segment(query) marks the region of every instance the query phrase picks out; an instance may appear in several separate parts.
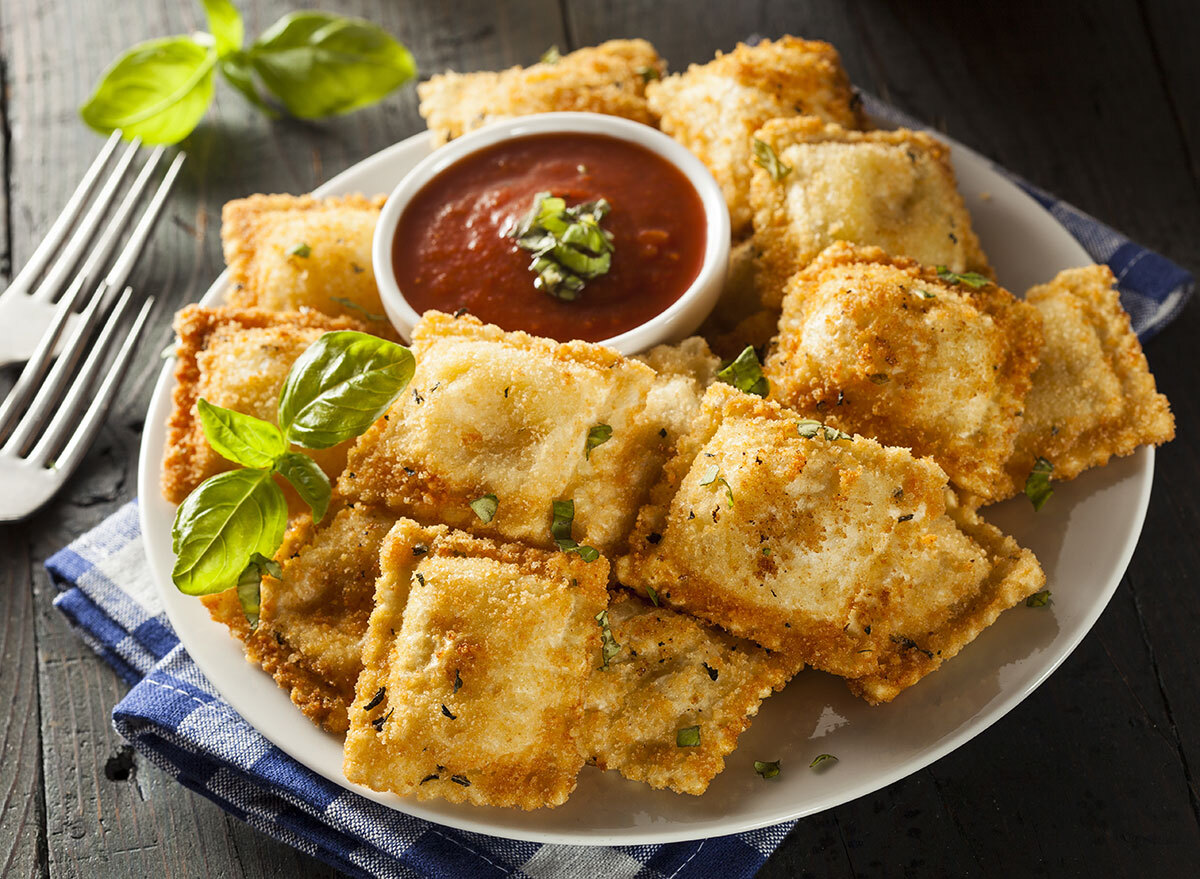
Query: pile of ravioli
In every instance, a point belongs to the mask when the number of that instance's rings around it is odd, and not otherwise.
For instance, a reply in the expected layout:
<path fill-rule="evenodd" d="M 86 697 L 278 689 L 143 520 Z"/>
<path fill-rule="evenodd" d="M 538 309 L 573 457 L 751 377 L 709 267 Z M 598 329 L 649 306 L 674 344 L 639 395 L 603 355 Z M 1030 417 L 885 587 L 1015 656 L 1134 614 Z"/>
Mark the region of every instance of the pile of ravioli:
<path fill-rule="evenodd" d="M 482 324 L 471 316 L 428 312 L 413 331 L 416 377 L 390 411 L 360 438 L 312 455 L 336 485 L 331 511 L 317 524 L 287 486 L 292 519 L 278 556 L 283 578 L 264 578 L 260 622 L 251 629 L 232 591 L 204 599 L 208 607 L 313 722 L 344 738 L 347 778 L 398 795 L 528 809 L 563 804 L 586 763 L 677 793 L 702 794 L 764 700 L 807 666 L 840 676 L 868 703 L 887 702 L 956 655 L 1001 613 L 1045 587 L 1038 559 L 979 516 L 979 508 L 1020 493 L 1038 457 L 1062 480 L 1173 436 L 1174 426 L 1105 266 L 1073 268 L 1016 298 L 999 285 L 974 233 L 943 144 L 924 132 L 869 130 L 833 47 L 790 37 L 736 50 L 674 75 L 645 40 L 616 41 L 506 72 L 438 75 L 420 86 L 421 110 L 438 144 L 499 118 L 560 109 L 616 114 L 657 126 L 696 153 L 723 187 L 734 223 L 734 259 L 725 293 L 700 336 L 629 359 L 598 345 L 547 340 Z M 162 490 L 173 503 L 229 464 L 207 445 L 195 408 L 197 398 L 271 420 L 289 366 L 322 332 L 350 328 L 396 338 L 383 315 L 369 256 L 381 198 L 259 195 L 225 205 L 222 236 L 233 283 L 225 307 L 188 306 L 177 315 L 177 377 Z M 771 390 L 764 400 L 716 380 L 720 361 L 761 345 Z M 573 501 L 572 539 L 600 556 L 562 550 L 551 528 L 555 502 Z M 471 502 L 494 495 L 487 519 Z"/>

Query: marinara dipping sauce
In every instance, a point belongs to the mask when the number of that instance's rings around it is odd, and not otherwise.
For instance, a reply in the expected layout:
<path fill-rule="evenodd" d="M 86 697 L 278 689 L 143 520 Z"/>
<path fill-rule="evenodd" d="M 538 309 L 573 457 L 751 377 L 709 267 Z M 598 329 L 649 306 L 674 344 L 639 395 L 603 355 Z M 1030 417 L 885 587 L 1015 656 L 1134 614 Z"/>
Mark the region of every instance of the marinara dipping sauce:
<path fill-rule="evenodd" d="M 685 175 L 671 163 L 637 144 L 604 135 L 559 133 L 515 138 L 470 155 L 442 171 L 417 192 L 400 217 L 391 251 L 397 283 L 417 314 L 433 308 L 447 313 L 463 309 L 489 323 L 559 340 L 603 341 L 632 329 L 666 310 L 689 288 L 701 269 L 706 249 L 706 219 L 700 196 Z M 518 247 L 512 233 L 529 214 L 538 193 L 564 198 L 568 207 L 603 198 L 612 206 L 600 225 L 612 234 L 614 248 L 608 273 L 586 281 L 576 300 L 563 301 L 535 287 L 530 253 Z"/>

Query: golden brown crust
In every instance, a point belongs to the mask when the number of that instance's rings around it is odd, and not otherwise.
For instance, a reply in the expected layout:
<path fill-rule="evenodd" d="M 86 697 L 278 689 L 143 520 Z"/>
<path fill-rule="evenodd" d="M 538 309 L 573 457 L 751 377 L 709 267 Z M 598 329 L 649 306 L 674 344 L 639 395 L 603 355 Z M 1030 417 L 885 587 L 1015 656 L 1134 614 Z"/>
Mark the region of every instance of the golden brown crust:
<path fill-rule="evenodd" d="M 617 770 L 626 778 L 682 793 L 702 795 L 711 780 L 724 769 L 724 757 L 731 753 L 764 699 L 784 685 L 798 669 L 792 661 L 666 607 L 659 607 L 621 590 L 612 594 L 608 611 L 611 632 L 620 649 L 605 668 L 595 668 L 590 672 L 583 716 L 577 732 L 578 744 L 588 761 L 603 769 Z M 678 747 L 677 731 L 693 725 L 699 726 L 699 747 Z"/>
<path fill-rule="evenodd" d="M 1051 282 L 1031 288 L 1025 299 L 1041 313 L 1045 342 L 1026 402 L 1024 418 L 1013 454 L 1006 466 L 1009 483 L 996 493 L 995 500 L 1020 493 L 1038 456 L 1051 460 L 1053 480 L 1069 480 L 1089 468 L 1104 466 L 1114 456 L 1129 455 L 1140 445 L 1159 445 L 1174 438 L 1174 421 L 1167 399 L 1158 392 L 1140 344 L 1119 301 L 1113 274 L 1107 266 L 1098 265 L 1061 271 Z"/>
<path fill-rule="evenodd" d="M 588 668 L 600 660 L 600 630 L 595 617 L 606 605 L 607 561 L 585 563 L 577 556 L 497 543 L 438 526 L 427 528 L 402 518 L 389 534 L 382 551 L 382 568 L 362 655 L 364 670 L 358 681 L 345 748 L 344 772 L 349 780 L 403 795 L 526 809 L 560 805 L 573 789 L 583 761 L 572 736 L 581 714 Z"/>
<path fill-rule="evenodd" d="M 729 54 L 718 52 L 714 60 L 704 65 L 691 65 L 687 71 L 647 85 L 646 94 L 651 108 L 660 118 L 661 129 L 679 141 L 704 162 L 723 189 L 730 210 L 733 236 L 737 241 L 749 230 L 752 213 L 749 197 L 752 154 L 751 141 L 754 131 L 770 119 L 807 114 L 854 129 L 863 125 L 858 103 L 836 50 L 827 43 L 786 36 L 774 42 L 764 40 L 754 46 L 740 44 Z"/>
<path fill-rule="evenodd" d="M 259 624 L 251 631 L 233 589 L 203 599 L 214 619 L 229 626 L 231 633 L 245 644 L 247 659 L 262 666 L 290 696 L 293 702 L 315 723 L 336 734 L 348 729 L 347 712 L 361 668 L 361 650 L 379 569 L 379 547 L 396 519 L 384 512 L 361 506 L 342 509 L 316 528 L 307 514 L 292 522 L 276 555 L 283 568 L 283 580 L 263 577 Z"/>
<path fill-rule="evenodd" d="M 909 259 L 892 258 L 878 248 L 858 248 L 842 243 L 832 245 L 789 282 L 776 345 L 765 366 L 774 398 L 801 411 L 813 414 L 846 431 L 856 432 L 933 457 L 959 487 L 985 498 L 996 496 L 1008 480 L 1004 467 L 1012 452 L 1042 339 L 1038 312 L 991 282 L 978 289 L 941 280 L 936 272 Z"/>
<path fill-rule="evenodd" d="M 648 41 L 636 40 L 613 40 L 564 55 L 554 62 L 512 67 L 504 71 L 461 74 L 451 72 L 435 75 L 417 87 L 420 102 L 419 109 L 437 146 L 491 122 L 535 113 L 565 111 L 581 111 L 614 115 L 653 125 L 655 120 L 644 98 L 646 80 L 663 74 L 667 66 Z"/>
<path fill-rule="evenodd" d="M 164 498 L 178 504 L 205 479 L 236 466 L 211 450 L 196 412 L 196 401 L 202 396 L 209 402 L 276 423 L 278 392 L 294 360 L 324 332 L 336 330 L 367 331 L 361 323 L 348 318 L 334 318 L 314 312 L 274 312 L 266 310 L 188 305 L 176 314 L 174 326 L 177 337 L 173 408 L 167 424 L 167 439 L 161 481 Z M 326 450 L 306 450 L 334 480 L 344 464 L 348 443 Z M 280 479 L 294 514 L 305 507 L 289 486 Z"/>
<path fill-rule="evenodd" d="M 701 416 L 665 471 L 630 540 L 630 553 L 616 561 L 617 579 L 644 594 L 653 587 L 662 603 L 694 614 L 800 662 L 847 677 L 888 675 L 898 645 L 914 644 L 919 651 L 936 633 L 961 646 L 988 606 L 981 598 L 992 591 L 1000 556 L 981 546 L 947 515 L 946 476 L 935 463 L 863 437 L 832 439 L 821 430 L 811 439 L 800 435 L 795 412 L 716 384 L 707 391 Z M 1027 554 L 1018 587 L 1027 589 L 1037 561 Z M 910 682 L 937 666 L 924 666 L 904 679 Z M 959 620 L 967 605 L 974 616 Z"/>
<path fill-rule="evenodd" d="M 335 316 L 348 316 L 366 324 L 372 333 L 394 339 L 399 338 L 384 313 L 374 275 L 371 252 L 374 230 L 385 196 L 365 197 L 358 194 L 318 198 L 310 195 L 258 194 L 228 202 L 223 206 L 221 234 L 225 259 L 230 271 L 229 304 L 241 307 L 256 307 L 279 311 L 313 310 Z M 308 245 L 308 257 L 289 252 L 299 245 Z"/>
<path fill-rule="evenodd" d="M 583 342 L 560 343 L 483 324 L 469 314 L 457 318 L 430 310 L 412 331 L 417 370 L 409 389 L 385 416 L 356 441 L 338 488 L 345 497 L 385 505 L 397 513 L 424 522 L 441 522 L 468 531 L 554 549 L 551 527 L 553 500 L 575 500 L 574 539 L 603 551 L 620 544 L 669 450 L 672 429 L 687 418 L 687 400 L 667 392 L 685 390 L 678 381 L 664 387 L 652 369 L 606 348 Z M 495 494 L 499 506 L 492 521 L 484 523 L 471 508 L 470 502 L 487 494 Z M 588 431 L 600 423 L 612 427 L 611 439 L 587 453 Z"/>
<path fill-rule="evenodd" d="M 754 215 L 755 238 L 762 253 L 758 282 L 764 305 L 779 305 L 789 276 L 812 261 L 826 246 L 838 241 L 881 247 L 895 257 L 910 257 L 930 266 L 944 265 L 954 272 L 976 271 L 991 277 L 992 273 L 958 189 L 948 146 L 926 133 L 902 129 L 894 131 L 854 131 L 810 117 L 770 120 L 753 135 L 771 147 L 790 171 L 777 181 L 762 167 L 754 165 L 750 194 Z"/>

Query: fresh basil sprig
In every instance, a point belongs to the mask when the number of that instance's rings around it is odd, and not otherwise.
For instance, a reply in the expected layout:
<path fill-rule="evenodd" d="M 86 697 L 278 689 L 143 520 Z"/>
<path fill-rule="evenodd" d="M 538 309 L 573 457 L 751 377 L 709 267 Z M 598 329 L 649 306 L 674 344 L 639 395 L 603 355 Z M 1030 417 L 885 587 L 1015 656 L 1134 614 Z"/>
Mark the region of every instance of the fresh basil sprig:
<path fill-rule="evenodd" d="M 583 203 L 568 208 L 564 199 L 547 192 L 535 194 L 532 208 L 524 220 L 512 233 L 519 247 L 531 253 L 532 259 L 529 267 L 536 275 L 534 286 L 561 300 L 574 301 L 588 282 L 610 271 L 613 251 L 613 235 L 599 225 L 611 208 L 605 198 Z"/>
<path fill-rule="evenodd" d="M 719 381 L 729 384 L 746 393 L 766 398 L 770 390 L 769 382 L 762 372 L 761 364 L 753 346 L 747 346 L 735 359 L 724 365 L 717 375 Z"/>
<path fill-rule="evenodd" d="M 323 334 L 292 366 L 281 391 L 277 425 L 200 400 L 197 405 L 201 424 L 211 446 L 222 456 L 245 467 L 207 479 L 188 496 L 178 509 L 171 534 L 176 559 L 171 578 L 179 590 L 192 595 L 212 594 L 235 587 L 250 621 L 257 616 L 257 583 L 263 572 L 275 573 L 268 561 L 279 548 L 287 521 L 287 502 L 273 475 L 283 476 L 311 508 L 314 521 L 320 521 L 327 511 L 332 491 L 328 477 L 310 457 L 289 450 L 292 444 L 308 448 L 325 448 L 365 432 L 405 389 L 413 374 L 416 362 L 408 348 L 363 333 L 344 331 Z"/>
<path fill-rule="evenodd" d="M 295 12 L 281 18 L 248 47 L 244 43 L 244 26 L 240 13 L 229 0 L 202 0 L 210 31 L 140 42 L 122 55 L 105 72 L 91 97 L 79 110 L 86 124 L 105 134 L 119 128 L 127 139 L 138 137 L 151 144 L 175 144 L 190 134 L 206 113 L 213 97 L 215 72 L 219 68 L 228 82 L 260 110 L 272 117 L 278 116 L 274 102 L 296 117 L 311 119 L 347 113 L 373 103 L 416 76 L 416 66 L 408 50 L 382 29 L 366 21 L 322 12 Z"/>

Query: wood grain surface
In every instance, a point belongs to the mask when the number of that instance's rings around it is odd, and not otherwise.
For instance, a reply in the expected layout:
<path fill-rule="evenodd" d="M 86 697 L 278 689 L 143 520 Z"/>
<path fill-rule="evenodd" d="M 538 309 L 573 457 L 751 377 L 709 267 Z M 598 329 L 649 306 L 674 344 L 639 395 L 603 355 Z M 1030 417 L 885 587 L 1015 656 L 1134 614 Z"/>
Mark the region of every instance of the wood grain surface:
<path fill-rule="evenodd" d="M 614 37 L 645 36 L 678 70 L 752 35 L 798 34 L 835 43 L 853 80 L 1191 269 L 1200 271 L 1200 17 L 1182 0 L 1082 4 L 905 2 L 658 0 L 407 2 L 357 0 L 336 7 L 386 26 L 411 49 L 423 71 L 489 69 L 535 60 L 551 43 L 567 49 Z M 1037 692 L 985 733 L 936 764 L 877 793 L 802 821 L 763 869 L 762 876 L 1187 876 L 1200 864 L 1200 650 L 1200 547 L 1200 414 L 1194 389 L 1200 307 L 1196 303 L 1146 348 L 1152 366 L 1176 413 L 1179 438 L 1161 452 L 1145 532 L 1126 577 L 1092 634 Z M 53 503 L 27 523 L 0 527 L 0 877 L 332 876 L 331 869 L 246 827 L 130 753 L 110 726 L 109 713 L 126 688 L 70 630 L 50 604 L 54 593 L 41 561 L 134 496 L 137 447 L 173 310 L 198 298 L 220 270 L 219 213 L 223 201 L 257 191 L 305 192 L 352 163 L 422 128 L 411 87 L 369 109 L 330 123 L 269 122 L 221 86 L 213 110 L 185 145 L 190 158 L 169 209 L 133 279 L 136 289 L 159 297 L 151 333 L 107 425 L 80 470 Z M 101 144 L 75 113 L 108 61 L 134 41 L 204 27 L 200 3 L 68 0 L 0 0 L 0 272 L 22 265 Z M 293 6 L 280 0 L 242 3 L 248 35 L 255 35 Z"/>

